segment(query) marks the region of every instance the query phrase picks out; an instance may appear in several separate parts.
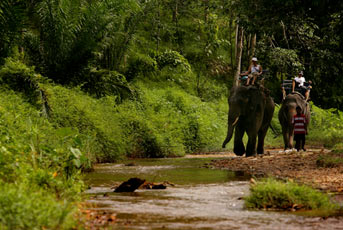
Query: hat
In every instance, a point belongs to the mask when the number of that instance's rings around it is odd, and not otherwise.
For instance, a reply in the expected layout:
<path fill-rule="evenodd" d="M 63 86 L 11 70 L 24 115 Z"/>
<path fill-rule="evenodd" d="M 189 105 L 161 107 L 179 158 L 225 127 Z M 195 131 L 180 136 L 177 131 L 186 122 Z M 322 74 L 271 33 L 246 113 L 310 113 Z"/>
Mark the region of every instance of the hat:
<path fill-rule="evenodd" d="M 254 57 L 253 56 L 252 61 L 257 61 L 257 59 L 258 58 Z"/>
<path fill-rule="evenodd" d="M 299 74 L 303 75 L 303 71 L 300 71 Z"/>

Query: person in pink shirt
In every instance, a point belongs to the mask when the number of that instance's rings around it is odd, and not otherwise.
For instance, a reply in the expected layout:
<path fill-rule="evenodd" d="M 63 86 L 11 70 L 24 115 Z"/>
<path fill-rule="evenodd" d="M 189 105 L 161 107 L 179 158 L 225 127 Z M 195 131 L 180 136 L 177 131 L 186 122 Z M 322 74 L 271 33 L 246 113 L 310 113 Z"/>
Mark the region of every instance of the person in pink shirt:
<path fill-rule="evenodd" d="M 292 123 L 294 127 L 294 139 L 296 142 L 295 147 L 299 152 L 302 148 L 303 151 L 306 151 L 305 147 L 304 149 L 305 143 L 305 135 L 307 135 L 307 125 L 308 123 L 304 114 L 303 114 L 300 106 L 297 106 L 296 109 L 297 114 L 292 118 Z"/>

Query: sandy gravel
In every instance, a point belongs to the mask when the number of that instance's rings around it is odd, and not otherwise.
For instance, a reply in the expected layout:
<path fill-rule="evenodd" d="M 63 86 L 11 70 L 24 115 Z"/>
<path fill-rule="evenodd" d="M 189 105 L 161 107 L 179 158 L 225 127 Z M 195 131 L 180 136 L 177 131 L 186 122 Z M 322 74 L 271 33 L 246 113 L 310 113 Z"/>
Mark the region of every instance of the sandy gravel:
<path fill-rule="evenodd" d="M 317 167 L 316 162 L 319 155 L 327 154 L 331 151 L 324 149 L 320 149 L 309 149 L 305 152 L 285 152 L 280 149 L 267 150 L 265 155 L 254 157 L 235 157 L 232 153 L 226 154 L 221 153 L 215 156 L 227 157 L 219 160 L 213 160 L 211 165 L 216 168 L 220 168 L 235 171 L 242 171 L 257 176 L 271 176 L 279 178 L 285 178 L 292 179 L 295 181 L 307 184 L 318 189 L 341 193 L 343 192 L 343 166 L 329 168 Z"/>

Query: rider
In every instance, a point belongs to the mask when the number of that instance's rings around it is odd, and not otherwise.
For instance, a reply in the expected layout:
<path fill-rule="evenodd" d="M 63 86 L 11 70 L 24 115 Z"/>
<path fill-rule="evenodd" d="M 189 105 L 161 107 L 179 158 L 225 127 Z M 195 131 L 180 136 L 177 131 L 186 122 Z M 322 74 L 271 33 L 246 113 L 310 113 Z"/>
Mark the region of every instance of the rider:
<path fill-rule="evenodd" d="M 303 71 L 301 71 L 298 73 L 298 77 L 297 75 L 292 82 L 292 92 L 294 92 L 296 86 L 301 89 L 301 92 L 304 96 L 305 94 L 305 100 L 307 101 L 309 98 L 310 89 L 313 87 L 309 86 L 308 87 L 304 86 L 304 84 L 306 81 L 304 77 L 303 76 Z M 311 83 L 310 80 L 309 83 Z"/>
<path fill-rule="evenodd" d="M 248 79 L 247 80 L 246 85 L 249 85 L 250 79 L 253 78 L 252 83 L 250 84 L 254 85 L 256 78 L 262 74 L 262 66 L 258 64 L 257 63 L 257 59 L 258 58 L 254 57 L 252 58 L 252 62 L 249 67 L 248 71 L 245 72 L 240 74 L 240 76 L 243 76 L 248 75 Z"/>

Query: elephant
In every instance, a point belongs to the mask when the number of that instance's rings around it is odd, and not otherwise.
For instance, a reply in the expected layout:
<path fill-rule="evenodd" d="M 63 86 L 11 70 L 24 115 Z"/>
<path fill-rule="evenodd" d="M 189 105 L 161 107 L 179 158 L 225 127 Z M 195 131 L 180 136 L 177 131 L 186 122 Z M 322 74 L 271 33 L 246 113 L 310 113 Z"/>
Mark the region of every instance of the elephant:
<path fill-rule="evenodd" d="M 258 136 L 257 154 L 264 154 L 264 140 L 274 113 L 275 105 L 273 100 L 269 95 L 269 90 L 261 86 L 234 86 L 230 91 L 230 95 L 228 99 L 229 106 L 228 119 L 228 126 L 227 135 L 222 145 L 223 149 L 231 139 L 234 131 L 235 131 L 234 144 L 234 153 L 239 156 L 246 154 L 247 157 L 256 155 L 256 139 Z M 248 141 L 246 150 L 242 140 L 245 132 L 248 134 Z"/>
<path fill-rule="evenodd" d="M 303 95 L 298 92 L 294 92 L 289 94 L 283 99 L 281 107 L 278 114 L 279 121 L 281 125 L 282 129 L 284 144 L 284 148 L 285 150 L 294 148 L 293 147 L 294 127 L 293 128 L 292 119 L 293 117 L 296 113 L 296 107 L 300 105 L 302 112 L 305 116 L 308 123 L 310 122 L 311 115 L 310 112 L 310 107 L 308 103 L 306 101 Z"/>

